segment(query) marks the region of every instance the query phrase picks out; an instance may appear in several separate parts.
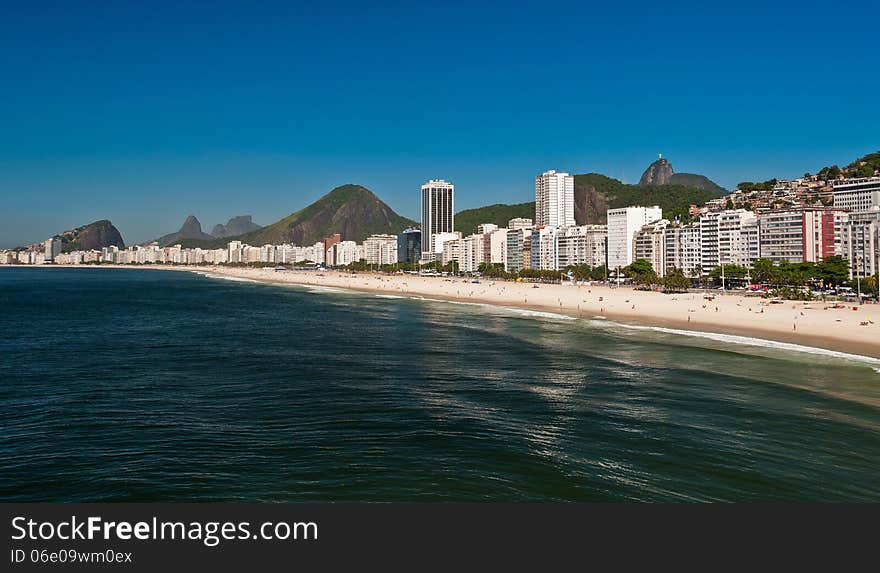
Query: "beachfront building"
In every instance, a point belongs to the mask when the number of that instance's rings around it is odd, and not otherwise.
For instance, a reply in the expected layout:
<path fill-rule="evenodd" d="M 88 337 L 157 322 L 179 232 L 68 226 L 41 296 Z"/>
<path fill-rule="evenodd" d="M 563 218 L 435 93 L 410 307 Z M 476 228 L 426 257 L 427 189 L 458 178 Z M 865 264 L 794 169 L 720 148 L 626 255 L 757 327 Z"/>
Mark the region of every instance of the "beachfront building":
<path fill-rule="evenodd" d="M 55 257 L 61 253 L 62 249 L 62 244 L 61 240 L 53 237 L 48 239 L 44 242 L 44 262 L 49 263 L 53 262 Z"/>
<path fill-rule="evenodd" d="M 880 208 L 880 177 L 840 180 L 833 184 L 833 203 L 835 208 L 851 211 L 866 211 L 876 208 Z"/>
<path fill-rule="evenodd" d="M 398 261 L 404 263 L 417 263 L 421 257 L 421 230 L 413 228 L 408 228 L 401 232 L 397 237 L 398 244 L 397 248 L 398 254 Z"/>
<path fill-rule="evenodd" d="M 435 239 L 437 234 L 454 233 L 454 184 L 441 180 L 431 180 L 421 186 L 421 238 L 422 252 L 421 259 L 430 261 L 437 259 L 437 254 L 442 253 L 442 240 L 438 243 Z"/>
<path fill-rule="evenodd" d="M 531 238 L 530 263 L 530 269 L 543 270 L 554 270 L 558 269 L 558 263 L 556 249 L 557 244 L 556 239 L 559 229 L 555 227 L 541 227 L 532 231 Z"/>
<path fill-rule="evenodd" d="M 354 241 L 341 241 L 331 247 L 328 251 L 328 259 L 327 266 L 345 266 L 361 260 L 365 258 L 364 249 L 364 245 L 359 245 Z M 332 253 L 332 259 L 329 257 Z"/>
<path fill-rule="evenodd" d="M 662 209 L 658 206 L 649 207 L 637 206 L 615 209 L 609 209 L 607 213 L 607 242 L 608 270 L 626 267 L 633 262 L 633 239 L 636 232 L 647 224 L 662 219 Z"/>
<path fill-rule="evenodd" d="M 477 226 L 477 233 L 482 235 L 489 234 L 498 229 L 498 225 L 490 223 L 482 223 Z"/>
<path fill-rule="evenodd" d="M 506 235 L 506 254 L 504 271 L 512 273 L 516 273 L 526 268 L 526 263 L 528 263 L 528 255 L 524 247 L 532 232 L 531 229 L 521 229 L 510 229 Z"/>
<path fill-rule="evenodd" d="M 760 237 L 757 218 L 753 212 L 743 209 L 709 212 L 700 219 L 701 272 L 706 275 L 721 264 L 750 267 L 759 256 Z"/>
<path fill-rule="evenodd" d="M 694 277 L 700 275 L 701 263 L 700 230 L 699 222 L 684 224 L 673 222 L 665 228 L 664 235 L 666 275 L 673 268 L 681 270 L 685 276 Z"/>
<path fill-rule="evenodd" d="M 574 208 L 574 177 L 566 173 L 549 170 L 536 177 L 535 182 L 535 195 L 536 199 L 535 216 L 535 226 L 551 226 L 562 227 L 575 225 Z"/>
<path fill-rule="evenodd" d="M 665 231 L 670 222 L 665 219 L 646 224 L 636 232 L 633 241 L 633 259 L 637 260 L 641 259 L 650 262 L 653 269 L 657 275 L 661 277 L 665 276 L 667 268 L 666 257 Z"/>
<path fill-rule="evenodd" d="M 442 245 L 441 263 L 444 266 L 454 262 L 460 271 L 460 264 L 463 239 L 459 237 L 445 241 Z"/>
<path fill-rule="evenodd" d="M 533 226 L 533 220 L 529 218 L 514 218 L 509 220 L 507 228 L 511 230 L 520 230 L 531 229 Z"/>
<path fill-rule="evenodd" d="M 393 264 L 398 261 L 397 242 L 397 238 L 395 235 L 381 234 L 373 234 L 363 242 L 364 258 L 367 263 L 376 265 Z"/>
<path fill-rule="evenodd" d="M 845 212 L 839 209 L 819 207 L 799 207 L 765 212 L 759 215 L 760 249 L 760 256 L 776 262 L 785 261 L 795 263 L 808 261 L 817 262 L 841 252 L 839 243 L 840 237 L 838 228 L 840 218 Z"/>
<path fill-rule="evenodd" d="M 847 213 L 841 221 L 840 232 L 841 255 L 850 262 L 850 279 L 870 277 L 880 273 L 880 208 L 854 213 Z"/>
<path fill-rule="evenodd" d="M 464 238 L 460 241 L 459 258 L 459 269 L 464 272 L 474 272 L 478 270 L 480 264 L 484 262 L 484 235 L 480 234 L 473 234 Z"/>
<path fill-rule="evenodd" d="M 506 262 L 507 252 L 507 236 L 510 229 L 502 228 L 496 228 L 490 232 L 485 234 L 483 243 L 484 251 L 484 261 L 490 263 L 503 266 Z"/>
<path fill-rule="evenodd" d="M 607 225 L 584 225 L 561 228 L 556 231 L 556 269 L 563 269 L 569 266 L 587 265 L 594 267 L 606 264 L 607 246 Z"/>

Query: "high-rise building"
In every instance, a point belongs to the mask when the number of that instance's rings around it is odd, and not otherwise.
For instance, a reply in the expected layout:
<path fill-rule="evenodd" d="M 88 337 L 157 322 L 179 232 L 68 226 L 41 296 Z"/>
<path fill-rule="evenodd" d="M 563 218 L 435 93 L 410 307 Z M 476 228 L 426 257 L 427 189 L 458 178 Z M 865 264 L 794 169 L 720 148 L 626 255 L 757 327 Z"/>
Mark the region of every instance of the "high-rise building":
<path fill-rule="evenodd" d="M 666 251 L 665 259 L 667 275 L 672 268 L 680 269 L 685 276 L 692 277 L 700 275 L 701 261 L 700 226 L 699 221 L 687 224 L 673 223 L 666 227 L 664 240 Z"/>
<path fill-rule="evenodd" d="M 872 209 L 855 213 L 848 213 L 842 218 L 840 231 L 841 255 L 850 262 L 850 278 L 862 278 L 874 276 L 880 272 L 880 209 Z"/>
<path fill-rule="evenodd" d="M 379 265 L 390 264 L 396 263 L 398 259 L 397 246 L 397 236 L 393 235 L 379 234 L 369 236 L 363 243 L 364 253 L 364 257 L 367 263 Z"/>
<path fill-rule="evenodd" d="M 535 229 L 531 235 L 530 268 L 541 270 L 554 270 L 558 269 L 557 250 L 556 252 L 557 243 L 556 238 L 559 228 L 551 226 Z"/>
<path fill-rule="evenodd" d="M 454 229 L 454 184 L 441 180 L 431 180 L 421 186 L 421 229 L 422 259 L 434 260 L 437 254 L 442 252 L 442 242 L 439 249 L 435 242 L 435 235 L 443 233 L 452 233 Z"/>
<path fill-rule="evenodd" d="M 750 267 L 759 254 L 759 245 L 758 222 L 754 212 L 742 209 L 710 212 L 700 218 L 701 269 L 704 276 L 720 265 L 733 265 Z"/>
<path fill-rule="evenodd" d="M 649 207 L 634 206 L 607 210 L 607 223 L 608 237 L 607 241 L 608 263 L 609 270 L 626 267 L 633 262 L 633 241 L 635 233 L 647 224 L 662 219 L 662 209 L 658 206 Z"/>
<path fill-rule="evenodd" d="M 535 226 L 553 226 L 562 227 L 575 225 L 574 208 L 574 177 L 566 173 L 549 170 L 536 177 L 535 182 L 535 195 L 536 199 Z"/>
<path fill-rule="evenodd" d="M 324 261 L 328 267 L 336 264 L 336 262 L 333 258 L 334 254 L 331 250 L 334 245 L 338 244 L 341 240 L 341 234 L 336 233 L 323 238 Z"/>
<path fill-rule="evenodd" d="M 556 236 L 556 259 L 557 269 L 563 269 L 569 266 L 587 265 L 593 267 L 605 265 L 607 253 L 607 225 L 582 225 L 562 228 L 558 229 Z"/>
<path fill-rule="evenodd" d="M 870 177 L 872 178 L 849 179 L 833 183 L 833 203 L 835 208 L 853 211 L 862 211 L 869 210 L 875 207 L 880 207 L 880 177 Z"/>
<path fill-rule="evenodd" d="M 421 233 L 420 229 L 408 228 L 398 235 L 398 261 L 405 263 L 417 263 L 421 257 Z"/>
<path fill-rule="evenodd" d="M 55 257 L 60 254 L 62 245 L 61 240 L 53 237 L 48 239 L 44 243 L 44 262 L 48 263 L 53 262 Z"/>
<path fill-rule="evenodd" d="M 817 207 L 796 208 L 768 211 L 759 215 L 760 249 L 760 256 L 776 262 L 786 261 L 792 263 L 805 262 L 816 262 L 840 252 L 839 235 L 835 222 L 844 213 L 841 209 Z"/>
<path fill-rule="evenodd" d="M 505 272 L 516 273 L 525 268 L 524 259 L 528 257 L 524 250 L 525 242 L 531 234 L 531 229 L 510 229 L 507 234 L 506 239 L 507 245 L 506 249 Z"/>
<path fill-rule="evenodd" d="M 666 255 L 665 231 L 670 222 L 665 219 L 649 223 L 636 232 L 633 242 L 633 254 L 634 260 L 646 260 L 651 263 L 652 268 L 657 275 L 661 277 L 665 276 L 667 267 Z"/>

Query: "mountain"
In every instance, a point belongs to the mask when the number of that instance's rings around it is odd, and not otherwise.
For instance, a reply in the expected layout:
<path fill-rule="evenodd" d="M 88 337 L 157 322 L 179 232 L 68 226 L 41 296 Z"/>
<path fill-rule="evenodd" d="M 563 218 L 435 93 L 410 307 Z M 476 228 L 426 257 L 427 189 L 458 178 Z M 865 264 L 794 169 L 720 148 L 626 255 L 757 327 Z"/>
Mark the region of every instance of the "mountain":
<path fill-rule="evenodd" d="M 596 173 L 574 175 L 574 207 L 576 224 L 605 224 L 607 219 L 607 210 L 611 209 L 637 205 L 648 206 L 659 205 L 663 210 L 665 218 L 672 219 L 678 217 L 683 220 L 688 218 L 688 208 L 693 204 L 701 205 L 712 199 L 717 198 L 720 194 L 709 190 L 677 184 L 653 185 L 627 185 L 616 179 Z M 462 211 L 456 214 L 456 229 L 466 235 L 476 232 L 477 225 L 483 223 L 492 223 L 505 227 L 508 220 L 515 217 L 534 218 L 535 202 L 512 205 L 498 204 Z"/>
<path fill-rule="evenodd" d="M 202 232 L 201 224 L 197 218 L 193 215 L 189 215 L 185 220 L 183 224 L 179 230 L 173 233 L 168 234 L 161 237 L 156 240 L 160 247 L 164 247 L 179 243 L 183 240 L 188 239 L 194 239 L 209 240 L 214 238 L 212 236 Z"/>
<path fill-rule="evenodd" d="M 70 252 L 78 250 L 98 250 L 110 246 L 125 247 L 123 239 L 117 228 L 108 220 L 101 220 L 67 231 L 58 235 L 62 243 L 62 252 Z"/>
<path fill-rule="evenodd" d="M 308 206 L 270 225 L 236 236 L 206 240 L 187 240 L 182 243 L 190 247 L 215 248 L 226 246 L 230 240 L 238 240 L 251 245 L 292 243 L 300 245 L 310 245 L 334 233 L 341 233 L 343 240 L 361 241 L 373 234 L 396 234 L 417 223 L 398 214 L 368 189 L 359 185 L 347 184 L 336 188 Z"/>
<path fill-rule="evenodd" d="M 221 238 L 240 235 L 260 229 L 261 226 L 253 222 L 251 215 L 242 215 L 231 218 L 226 225 L 220 224 L 215 225 L 210 234 L 215 238 Z"/>
<path fill-rule="evenodd" d="M 727 190 L 713 182 L 707 177 L 703 175 L 686 173 L 675 173 L 671 164 L 667 159 L 660 157 L 649 165 L 640 178 L 639 185 L 643 186 L 660 185 L 679 185 L 690 188 L 700 189 L 714 193 L 719 196 L 727 193 Z"/>
<path fill-rule="evenodd" d="M 513 205 L 503 204 L 496 204 L 478 208 L 465 210 L 455 214 L 455 230 L 461 231 L 464 236 L 476 233 L 478 225 L 484 223 L 492 223 L 505 228 L 511 218 L 526 218 L 533 219 L 535 214 L 535 201 Z"/>
<path fill-rule="evenodd" d="M 674 173 L 669 180 L 669 184 L 680 185 L 686 187 L 705 190 L 713 193 L 719 196 L 727 194 L 727 190 L 715 183 L 707 177 L 703 175 L 686 173 Z"/>
<path fill-rule="evenodd" d="M 667 159 L 661 157 L 651 163 L 642 175 L 640 179 L 639 185 L 664 185 L 669 183 L 671 178 L 674 173 L 671 164 Z"/>

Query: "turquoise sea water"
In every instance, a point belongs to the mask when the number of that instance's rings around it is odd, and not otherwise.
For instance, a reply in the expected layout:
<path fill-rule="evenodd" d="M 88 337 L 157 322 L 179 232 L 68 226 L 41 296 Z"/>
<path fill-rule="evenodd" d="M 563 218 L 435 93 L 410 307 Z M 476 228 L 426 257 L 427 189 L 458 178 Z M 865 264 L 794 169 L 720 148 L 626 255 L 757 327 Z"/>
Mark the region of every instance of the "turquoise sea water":
<path fill-rule="evenodd" d="M 778 501 L 783 500 L 880 501 L 880 362 L 683 335 L 679 333 L 509 309 L 227 280 L 193 273 L 110 269 L 0 268 L 0 501 Z"/>

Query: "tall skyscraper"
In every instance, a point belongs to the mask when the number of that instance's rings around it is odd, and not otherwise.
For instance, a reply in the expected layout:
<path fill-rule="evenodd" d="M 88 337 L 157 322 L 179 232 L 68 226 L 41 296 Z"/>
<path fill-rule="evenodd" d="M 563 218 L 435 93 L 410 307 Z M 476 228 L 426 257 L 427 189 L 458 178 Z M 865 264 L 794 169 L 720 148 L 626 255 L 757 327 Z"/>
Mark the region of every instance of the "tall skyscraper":
<path fill-rule="evenodd" d="M 536 209 L 535 216 L 535 226 L 541 226 L 567 227 L 575 225 L 574 208 L 574 178 L 570 174 L 550 170 L 536 177 L 535 184 Z"/>
<path fill-rule="evenodd" d="M 432 180 L 421 186 L 421 232 L 422 258 L 433 260 L 438 252 L 435 247 L 435 235 L 442 233 L 452 233 L 454 229 L 454 185 L 443 180 Z"/>

